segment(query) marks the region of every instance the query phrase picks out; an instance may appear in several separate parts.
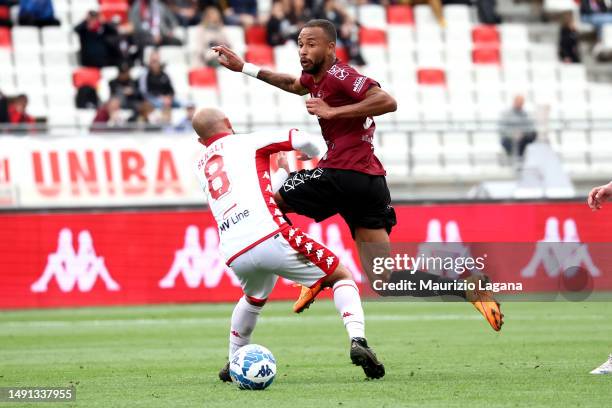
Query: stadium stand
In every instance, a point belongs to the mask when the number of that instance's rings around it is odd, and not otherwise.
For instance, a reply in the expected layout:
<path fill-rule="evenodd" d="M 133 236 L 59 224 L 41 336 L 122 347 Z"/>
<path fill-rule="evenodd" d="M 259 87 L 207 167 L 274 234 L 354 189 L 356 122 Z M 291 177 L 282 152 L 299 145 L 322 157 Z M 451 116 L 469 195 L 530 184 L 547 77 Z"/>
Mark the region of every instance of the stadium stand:
<path fill-rule="evenodd" d="M 562 64 L 554 41 L 535 42 L 530 36 L 530 22 L 513 19 L 498 25 L 483 25 L 478 22 L 475 8 L 458 4 L 444 6 L 445 27 L 441 27 L 428 6 L 363 4 L 349 7 L 349 12 L 361 23 L 358 35 L 366 65 L 360 68 L 362 72 L 375 78 L 398 99 L 398 112 L 377 119 L 381 136 L 377 146 L 393 182 L 412 174 L 417 180 L 467 180 L 491 177 L 511 178 L 515 175 L 499 143 L 497 120 L 516 94 L 525 95 L 527 110 L 537 121 L 539 140 L 547 140 L 563 159 L 566 170 L 575 178 L 592 176 L 603 168 L 598 159 L 612 150 L 612 138 L 598 127 L 611 116 L 612 85 L 591 80 L 585 64 Z M 28 112 L 36 117 L 45 118 L 52 134 L 74 134 L 88 131 L 95 110 L 76 109 L 74 99 L 80 85 L 95 87 L 103 103 L 109 98 L 108 82 L 117 76 L 116 67 L 86 68 L 77 66 L 78 40 L 73 29 L 92 10 L 99 10 L 106 20 L 121 24 L 128 20 L 130 4 L 127 0 L 54 0 L 55 14 L 62 26 L 38 28 L 27 26 L 0 27 L 0 89 L 5 95 L 27 94 L 29 98 Z M 160 46 L 159 53 L 174 86 L 176 100 L 185 103 L 190 101 L 198 105 L 218 105 L 233 117 L 239 129 L 294 124 L 317 130 L 315 120 L 307 115 L 299 98 L 279 91 L 257 81 L 214 67 L 203 67 L 196 61 L 198 26 L 176 28 L 176 36 L 185 40 L 185 46 Z M 265 26 L 256 24 L 248 27 L 237 25 L 222 27 L 231 46 L 248 61 L 299 74 L 299 64 L 294 43 L 271 47 L 267 44 Z M 547 16 L 567 11 L 578 13 L 574 1 L 546 0 L 542 10 Z M 601 46 L 612 51 L 612 25 L 605 25 L 601 32 Z M 269 1 L 259 3 L 260 20 L 264 21 L 271 5 Z M 137 64 L 132 70 L 132 78 L 138 78 L 143 68 Z M 339 48 L 339 58 L 346 58 L 346 50 Z M 143 53 L 145 62 L 152 49 L 147 48 Z M 547 26 L 558 27 L 553 21 Z"/>

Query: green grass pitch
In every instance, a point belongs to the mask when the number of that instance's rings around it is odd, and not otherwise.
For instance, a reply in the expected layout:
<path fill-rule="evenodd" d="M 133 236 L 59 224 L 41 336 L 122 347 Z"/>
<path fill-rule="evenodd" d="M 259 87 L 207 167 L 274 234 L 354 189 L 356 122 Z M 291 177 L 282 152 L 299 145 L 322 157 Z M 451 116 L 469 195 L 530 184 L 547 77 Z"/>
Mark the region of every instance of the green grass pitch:
<path fill-rule="evenodd" d="M 612 303 L 505 303 L 506 324 L 501 333 L 494 333 L 471 305 L 456 303 L 367 302 L 365 306 L 367 338 L 386 365 L 387 375 L 383 380 L 366 381 L 361 369 L 350 364 L 348 357 L 349 342 L 331 301 L 318 301 L 304 315 L 292 315 L 289 303 L 272 303 L 266 306 L 252 340 L 271 349 L 277 358 L 278 370 L 275 382 L 265 391 L 240 391 L 234 385 L 221 383 L 216 374 L 226 360 L 229 318 L 234 305 L 185 305 L 20 311 L 0 313 L 0 386 L 77 386 L 77 402 L 48 405 L 67 407 L 313 407 L 564 407 L 610 407 L 612 392 L 612 376 L 589 375 L 589 371 L 603 362 L 612 348 Z M 22 407 L 42 405 L 20 403 L 12 406 Z M 0 402 L 0 408 L 12 405 Z"/>

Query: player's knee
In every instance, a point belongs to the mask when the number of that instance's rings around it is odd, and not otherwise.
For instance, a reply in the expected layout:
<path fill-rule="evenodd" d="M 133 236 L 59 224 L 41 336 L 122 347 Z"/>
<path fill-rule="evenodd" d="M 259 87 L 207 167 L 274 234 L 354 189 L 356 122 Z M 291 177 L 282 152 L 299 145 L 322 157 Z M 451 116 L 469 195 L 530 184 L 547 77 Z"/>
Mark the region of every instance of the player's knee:
<path fill-rule="evenodd" d="M 335 271 L 331 274 L 327 276 L 323 282 L 323 286 L 333 286 L 337 282 L 341 280 L 353 280 L 351 272 L 345 267 L 341 264 L 339 264 Z"/>
<path fill-rule="evenodd" d="M 246 302 L 253 306 L 259 307 L 263 307 L 266 304 L 267 300 L 268 299 L 255 299 L 248 296 L 245 296 L 245 298 Z"/>

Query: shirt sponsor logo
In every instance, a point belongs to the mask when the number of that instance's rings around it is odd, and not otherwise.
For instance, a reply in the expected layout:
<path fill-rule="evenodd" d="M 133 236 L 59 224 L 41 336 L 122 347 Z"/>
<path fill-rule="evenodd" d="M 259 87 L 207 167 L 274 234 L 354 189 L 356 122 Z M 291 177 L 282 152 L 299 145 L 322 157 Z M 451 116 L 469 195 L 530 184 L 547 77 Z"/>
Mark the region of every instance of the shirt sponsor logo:
<path fill-rule="evenodd" d="M 361 76 L 356 79 L 353 84 L 353 92 L 358 93 L 361 91 L 366 81 L 366 77 L 365 76 Z"/>

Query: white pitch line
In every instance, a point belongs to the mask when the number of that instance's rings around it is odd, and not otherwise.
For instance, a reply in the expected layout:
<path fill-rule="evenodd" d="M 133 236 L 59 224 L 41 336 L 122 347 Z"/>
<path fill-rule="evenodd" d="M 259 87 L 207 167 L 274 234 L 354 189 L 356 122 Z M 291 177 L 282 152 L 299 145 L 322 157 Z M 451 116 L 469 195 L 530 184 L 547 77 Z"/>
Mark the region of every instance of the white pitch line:
<path fill-rule="evenodd" d="M 129 326 L 180 325 L 228 324 L 230 316 L 225 317 L 205 318 L 157 318 L 134 319 L 115 319 L 67 320 L 43 321 L 18 321 L 0 322 L 0 329 L 17 328 L 42 328 L 107 327 Z M 366 314 L 366 322 L 387 321 L 403 322 L 442 321 L 466 321 L 483 319 L 480 315 L 475 313 L 470 315 L 458 314 L 430 314 L 408 315 L 376 314 Z M 291 316 L 261 317 L 260 322 L 264 324 L 274 323 L 287 324 L 311 324 L 315 325 L 324 322 L 340 320 L 337 315 L 327 315 L 323 316 Z M 604 316 L 579 316 L 563 315 L 565 316 L 546 317 L 547 321 L 554 320 L 560 321 L 577 320 L 604 320 Z M 524 316 L 512 316 L 511 321 L 533 321 L 545 319 L 526 315 Z"/>

